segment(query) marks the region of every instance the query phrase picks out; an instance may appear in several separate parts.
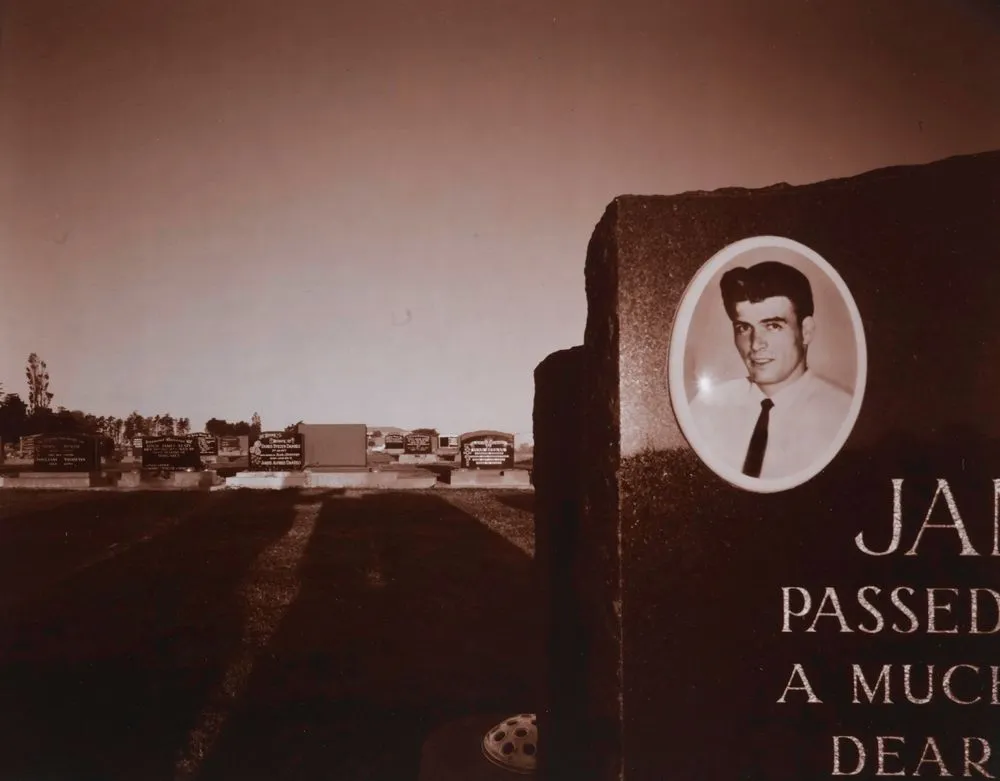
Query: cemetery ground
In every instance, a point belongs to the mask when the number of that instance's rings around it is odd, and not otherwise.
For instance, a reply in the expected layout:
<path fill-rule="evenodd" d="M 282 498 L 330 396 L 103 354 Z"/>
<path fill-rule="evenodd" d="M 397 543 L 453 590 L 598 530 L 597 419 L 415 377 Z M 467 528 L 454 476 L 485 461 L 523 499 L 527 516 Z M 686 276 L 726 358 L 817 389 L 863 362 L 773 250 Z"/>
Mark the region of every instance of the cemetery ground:
<path fill-rule="evenodd" d="M 12 490 L 0 493 L 0 778 L 90 781 L 128 779 L 417 779 L 422 741 L 441 724 L 475 713 L 533 711 L 539 686 L 541 625 L 533 563 L 533 494 L 517 491 L 355 491 L 69 492 Z"/>

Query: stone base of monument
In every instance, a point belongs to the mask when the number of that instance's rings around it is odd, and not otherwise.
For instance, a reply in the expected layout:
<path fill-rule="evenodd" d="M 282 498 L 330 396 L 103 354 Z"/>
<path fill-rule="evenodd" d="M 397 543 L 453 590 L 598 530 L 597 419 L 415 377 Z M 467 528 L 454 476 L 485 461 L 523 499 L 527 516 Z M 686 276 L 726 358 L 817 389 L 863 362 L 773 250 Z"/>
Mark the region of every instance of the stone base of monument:
<path fill-rule="evenodd" d="M 434 488 L 438 483 L 438 479 L 435 474 L 422 471 L 421 472 L 405 473 L 400 473 L 396 481 L 390 487 L 396 489 L 420 490 Z"/>
<path fill-rule="evenodd" d="M 116 486 L 120 488 L 138 488 L 141 483 L 141 471 L 137 470 L 121 471 L 117 476 Z"/>
<path fill-rule="evenodd" d="M 310 469 L 306 471 L 307 485 L 312 488 L 368 488 L 393 487 L 399 476 L 399 472 L 373 472 L 368 470 L 334 471 L 315 471 Z"/>
<path fill-rule="evenodd" d="M 176 471 L 172 473 L 170 482 L 173 487 L 180 488 L 192 488 L 205 489 L 210 488 L 213 484 L 215 476 L 214 471 L 208 470 L 201 471 Z"/>
<path fill-rule="evenodd" d="M 486 713 L 466 717 L 446 724 L 434 731 L 425 741 L 422 748 L 418 781 L 508 781 L 521 777 L 531 777 L 535 775 L 513 767 L 505 767 L 490 760 L 483 748 L 484 737 L 497 725 L 505 721 L 509 714 L 501 713 Z"/>
<path fill-rule="evenodd" d="M 532 489 L 531 473 L 528 469 L 514 469 L 456 469 L 451 471 L 448 477 L 448 486 L 453 487 L 498 487 Z"/>
<path fill-rule="evenodd" d="M 0 479 L 0 487 L 7 488 L 18 488 L 48 490 L 77 490 L 95 487 L 104 487 L 110 485 L 110 479 L 100 472 L 23 472 L 15 476 L 5 476 Z"/>
<path fill-rule="evenodd" d="M 433 453 L 413 454 L 407 454 L 405 453 L 399 456 L 398 463 L 403 464 L 433 464 L 439 461 L 438 455 Z"/>
<path fill-rule="evenodd" d="M 233 488 L 269 489 L 273 490 L 289 488 L 303 488 L 307 486 L 307 475 L 303 472 L 256 472 L 244 471 L 232 476 L 225 478 L 225 487 Z"/>
<path fill-rule="evenodd" d="M 375 471 L 320 471 L 306 470 L 308 486 L 314 488 L 359 488 L 382 489 L 421 489 L 434 487 L 437 481 L 437 476 L 425 472 Z"/>

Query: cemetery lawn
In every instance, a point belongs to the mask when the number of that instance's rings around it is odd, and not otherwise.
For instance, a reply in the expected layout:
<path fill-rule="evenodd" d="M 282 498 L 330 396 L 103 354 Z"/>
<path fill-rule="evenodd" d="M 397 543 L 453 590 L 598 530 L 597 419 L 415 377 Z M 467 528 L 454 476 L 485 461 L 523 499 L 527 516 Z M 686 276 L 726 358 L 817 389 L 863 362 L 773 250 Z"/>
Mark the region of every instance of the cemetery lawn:
<path fill-rule="evenodd" d="M 534 711 L 539 684 L 541 629 L 533 566 L 532 495 L 517 491 L 38 492 L 7 490 L 0 495 L 0 780 L 94 781 L 253 779 L 415 780 L 422 740 L 443 723 L 473 713 Z"/>

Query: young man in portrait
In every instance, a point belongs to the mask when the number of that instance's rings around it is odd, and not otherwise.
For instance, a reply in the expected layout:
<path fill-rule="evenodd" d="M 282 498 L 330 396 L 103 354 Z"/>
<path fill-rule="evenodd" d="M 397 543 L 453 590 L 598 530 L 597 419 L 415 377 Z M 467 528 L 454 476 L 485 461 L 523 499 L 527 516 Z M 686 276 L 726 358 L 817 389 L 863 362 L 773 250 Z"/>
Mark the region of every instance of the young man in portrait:
<path fill-rule="evenodd" d="M 723 306 L 731 322 L 734 344 L 747 370 L 747 376 L 715 384 L 704 382 L 691 403 L 691 413 L 709 451 L 750 478 L 780 479 L 808 468 L 830 448 L 848 414 L 852 396 L 808 367 L 808 350 L 816 329 L 812 289 L 806 276 L 795 268 L 777 261 L 765 261 L 749 267 L 732 268 L 723 275 L 720 284 Z"/>

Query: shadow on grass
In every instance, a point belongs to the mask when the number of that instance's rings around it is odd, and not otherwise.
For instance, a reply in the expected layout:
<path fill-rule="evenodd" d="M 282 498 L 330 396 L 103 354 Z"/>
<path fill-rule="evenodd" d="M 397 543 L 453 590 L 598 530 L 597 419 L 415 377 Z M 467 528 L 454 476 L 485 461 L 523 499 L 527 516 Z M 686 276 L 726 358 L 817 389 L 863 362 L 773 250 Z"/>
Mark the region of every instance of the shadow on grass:
<path fill-rule="evenodd" d="M 117 494 L 98 503 L 113 525 L 141 524 L 176 512 L 187 516 L 155 537 L 76 574 L 42 596 L 11 607 L 0 620 L 0 779 L 35 779 L 76 781 L 173 778 L 174 763 L 201 708 L 241 641 L 246 616 L 236 589 L 258 555 L 291 528 L 294 496 L 229 493 Z M 78 508 L 68 507 L 44 522 L 73 529 Z M 39 569 L 49 566 L 41 550 L 32 554 Z"/>
<path fill-rule="evenodd" d="M 431 730 L 452 718 L 484 711 L 519 712 L 534 709 L 539 682 L 541 618 L 530 557 L 467 514 L 432 494 L 375 493 L 326 499 L 300 568 L 300 592 L 252 674 L 247 693 L 228 723 L 217 747 L 202 768 L 201 779 L 380 779 L 404 781 L 417 777 L 421 744 Z"/>
<path fill-rule="evenodd" d="M 535 496 L 533 492 L 521 491 L 515 492 L 497 492 L 496 499 L 500 502 L 514 509 L 530 513 L 534 513 L 535 507 Z"/>
<path fill-rule="evenodd" d="M 191 492 L 163 493 L 153 502 L 148 494 L 74 491 L 35 492 L 19 491 L 4 496 L 4 507 L 0 521 L 0 617 L 9 605 L 22 600 L 42 587 L 48 588 L 56 584 L 78 567 L 108 551 L 111 545 L 125 545 L 155 531 L 157 526 L 173 518 L 180 518 L 203 505 L 204 501 Z"/>

